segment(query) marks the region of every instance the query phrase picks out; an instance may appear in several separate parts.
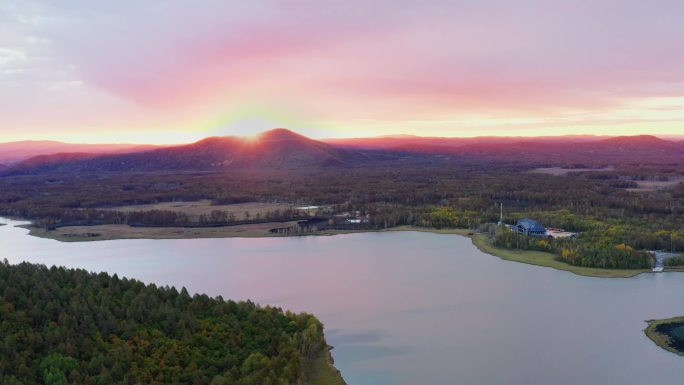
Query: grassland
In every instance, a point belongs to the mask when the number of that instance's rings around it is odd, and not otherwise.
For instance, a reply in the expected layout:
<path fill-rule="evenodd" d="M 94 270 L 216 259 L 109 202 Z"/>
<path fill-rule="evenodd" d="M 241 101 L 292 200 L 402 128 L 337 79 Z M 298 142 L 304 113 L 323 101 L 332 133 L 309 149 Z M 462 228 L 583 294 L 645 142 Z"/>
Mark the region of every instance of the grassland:
<path fill-rule="evenodd" d="M 27 226 L 30 231 L 30 235 L 45 238 L 66 242 L 94 241 L 124 239 L 177 239 L 202 238 L 257 237 L 275 237 L 287 235 L 270 233 L 271 229 L 294 226 L 297 222 L 272 222 L 266 223 L 219 227 L 199 228 L 167 227 L 133 227 L 126 225 L 70 226 L 48 231 L 38 228 Z M 536 251 L 511 250 L 496 247 L 490 244 L 486 236 L 466 229 L 441 229 L 404 226 L 401 226 L 381 231 L 418 231 L 442 234 L 452 234 L 470 237 L 474 245 L 483 252 L 506 260 L 534 265 L 543 266 L 574 273 L 582 276 L 612 278 L 629 278 L 650 270 L 645 269 L 605 269 L 576 266 L 556 260 L 552 253 Z M 365 231 L 343 230 L 328 230 L 306 235 L 316 235 L 320 236 L 344 234 Z"/>
<path fill-rule="evenodd" d="M 30 235 L 67 242 L 110 240 L 121 239 L 175 239 L 198 238 L 255 237 L 272 237 L 285 235 L 271 233 L 271 229 L 292 227 L 298 222 L 275 222 L 218 227 L 198 228 L 170 227 L 135 227 L 123 225 L 69 226 L 47 231 L 41 228 L 29 227 Z M 620 278 L 631 277 L 650 270 L 643 269 L 606 269 L 575 266 L 557 260 L 552 253 L 534 251 L 512 250 L 495 247 L 489 243 L 486 236 L 466 229 L 442 229 L 405 226 L 399 226 L 386 231 L 423 231 L 441 234 L 452 234 L 471 237 L 474 245 L 483 252 L 506 260 L 535 265 L 549 267 L 585 276 Z M 178 211 L 194 217 L 219 209 L 235 213 L 236 217 L 247 210 L 253 215 L 290 206 L 285 205 L 264 203 L 247 203 L 213 206 L 209 200 L 192 202 L 171 202 L 148 205 L 140 205 L 111 208 L 122 211 L 151 210 L 155 209 Z M 328 230 L 315 233 L 315 235 L 332 235 L 359 232 L 352 230 Z"/>
<path fill-rule="evenodd" d="M 556 256 L 551 253 L 539 251 L 515 250 L 504 249 L 492 245 L 485 234 L 477 233 L 472 230 L 462 229 L 436 229 L 405 226 L 400 226 L 389 230 L 396 231 L 422 231 L 439 234 L 454 234 L 469 237 L 477 248 L 484 253 L 491 255 L 510 261 L 524 263 L 531 265 L 543 266 L 565 271 L 589 277 L 612 278 L 627 278 L 651 271 L 646 269 L 603 269 L 571 265 L 567 263 L 556 260 Z"/>
<path fill-rule="evenodd" d="M 684 323 L 684 316 L 682 317 L 675 317 L 667 319 L 659 320 L 650 320 L 646 321 L 648 324 L 647 328 L 644 331 L 647 337 L 649 338 L 660 347 L 673 353 L 684 356 L 684 352 L 672 346 L 672 341 L 668 335 L 662 333 L 657 330 L 659 326 L 669 324 L 680 324 Z"/>
<path fill-rule="evenodd" d="M 608 171 L 612 171 L 615 169 L 612 167 L 598 168 L 594 169 L 584 168 L 575 168 L 553 167 L 546 168 L 537 168 L 531 171 L 532 173 L 536 173 L 557 176 L 562 176 L 567 175 L 571 173 L 582 172 L 589 172 Z"/>
<path fill-rule="evenodd" d="M 386 230 L 389 231 L 407 231 L 428 232 L 438 234 L 449 234 L 465 236 L 471 236 L 476 235 L 474 231 L 469 229 L 451 228 L 433 228 L 425 227 L 403 226 L 400 226 L 392 228 Z"/>
<path fill-rule="evenodd" d="M 135 227 L 124 225 L 67 226 L 48 231 L 42 228 L 27 226 L 30 235 L 67 242 L 97 241 L 123 239 L 172 239 L 205 238 L 248 237 L 269 237 L 278 235 L 270 233 L 271 229 L 290 227 L 296 225 L 296 221 L 288 222 L 275 222 L 218 227 L 191 228 L 181 227 Z"/>
<path fill-rule="evenodd" d="M 499 257 L 506 260 L 535 265 L 549 267 L 559 270 L 571 272 L 583 276 L 609 278 L 625 278 L 632 277 L 651 270 L 645 269 L 606 269 L 586 267 L 571 265 L 556 259 L 554 254 L 546 252 L 536 251 L 511 250 L 496 247 L 490 244 L 486 236 L 482 234 L 476 234 L 472 237 L 474 245 L 483 252 L 489 254 Z"/>
<path fill-rule="evenodd" d="M 286 210 L 296 207 L 290 204 L 253 202 L 219 205 L 213 205 L 210 200 L 198 200 L 200 201 L 178 202 L 164 202 L 160 203 L 98 208 L 104 210 L 108 210 L 124 212 L 160 210 L 173 211 L 187 215 L 191 221 L 198 221 L 200 215 L 208 215 L 214 210 L 222 211 L 229 215 L 234 215 L 237 220 L 241 220 L 248 219 L 245 214 L 249 213 L 250 217 L 254 218 L 257 214 L 263 217 L 266 213 L 278 210 Z"/>
<path fill-rule="evenodd" d="M 648 192 L 661 190 L 670 188 L 674 187 L 680 183 L 684 183 L 684 177 L 671 177 L 668 181 L 648 180 L 639 180 L 635 181 L 638 187 L 626 189 L 629 191 L 634 192 Z"/>
<path fill-rule="evenodd" d="M 424 231 L 442 234 L 453 234 L 471 237 L 473 243 L 480 251 L 500 258 L 506 260 L 540 266 L 549 267 L 560 270 L 571 272 L 579 275 L 592 277 L 615 278 L 628 278 L 650 271 L 645 269 L 608 269 L 592 268 L 572 265 L 556 260 L 554 254 L 546 252 L 535 251 L 513 250 L 495 247 L 489 243 L 486 235 L 480 233 L 476 233 L 471 230 L 461 229 L 439 229 L 417 228 L 407 226 L 403 226 L 391 230 L 408 231 Z"/>
<path fill-rule="evenodd" d="M 419 231 L 443 234 L 453 234 L 467 236 L 473 231 L 462 229 L 438 229 L 407 226 L 401 226 L 384 230 L 323 230 L 315 233 L 295 234 L 284 234 L 270 233 L 271 229 L 294 227 L 298 222 L 291 221 L 289 222 L 274 222 L 216 227 L 141 227 L 125 225 L 101 225 L 79 226 L 66 226 L 51 230 L 30 226 L 21 226 L 29 230 L 29 235 L 43 238 L 52 239 L 64 242 L 77 242 L 132 239 L 190 239 L 194 238 L 267 237 L 276 237 L 305 235 L 328 236 L 364 232 L 389 231 Z"/>

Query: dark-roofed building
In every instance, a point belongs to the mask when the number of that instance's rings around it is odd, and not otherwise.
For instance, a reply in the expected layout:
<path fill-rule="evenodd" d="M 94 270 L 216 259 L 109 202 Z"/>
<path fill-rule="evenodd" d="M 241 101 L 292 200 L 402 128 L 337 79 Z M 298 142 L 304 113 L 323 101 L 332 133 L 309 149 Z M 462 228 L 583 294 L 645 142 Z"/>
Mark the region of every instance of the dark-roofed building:
<path fill-rule="evenodd" d="M 542 224 L 535 220 L 528 218 L 523 218 L 518 220 L 515 229 L 519 232 L 529 236 L 542 237 L 546 235 L 546 228 Z"/>

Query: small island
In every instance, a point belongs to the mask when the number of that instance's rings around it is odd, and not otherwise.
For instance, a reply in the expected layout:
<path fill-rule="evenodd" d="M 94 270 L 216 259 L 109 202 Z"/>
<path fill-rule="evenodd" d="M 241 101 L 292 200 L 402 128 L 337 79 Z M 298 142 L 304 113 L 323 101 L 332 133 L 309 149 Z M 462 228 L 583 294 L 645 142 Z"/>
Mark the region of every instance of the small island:
<path fill-rule="evenodd" d="M 684 356 L 684 316 L 680 316 L 667 319 L 657 320 L 648 320 L 648 326 L 645 330 L 645 334 L 660 347 L 673 353 Z"/>

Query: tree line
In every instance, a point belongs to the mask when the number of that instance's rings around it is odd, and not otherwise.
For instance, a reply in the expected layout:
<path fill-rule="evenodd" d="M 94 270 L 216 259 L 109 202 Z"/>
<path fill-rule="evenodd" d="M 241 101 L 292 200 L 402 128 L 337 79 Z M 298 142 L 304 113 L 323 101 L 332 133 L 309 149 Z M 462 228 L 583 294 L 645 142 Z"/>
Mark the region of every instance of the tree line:
<path fill-rule="evenodd" d="M 272 307 L 260 307 L 251 302 L 237 302 L 198 294 L 191 296 L 185 288 L 161 287 L 104 273 L 96 274 L 85 271 L 29 264 L 9 265 L 5 259 L 0 265 L 0 383 L 7 385 L 43 384 L 48 385 L 135 384 L 278 385 L 305 383 L 309 375 L 308 360 L 319 356 L 327 347 L 323 334 L 323 326 L 313 315 L 296 314 Z"/>
<path fill-rule="evenodd" d="M 556 259 L 573 265 L 612 269 L 638 269 L 651 268 L 653 264 L 653 256 L 645 251 L 635 249 L 631 246 L 624 243 L 617 243 L 608 237 L 596 237 L 593 233 L 591 236 L 583 235 L 576 239 L 551 239 L 543 237 L 528 236 L 504 227 L 497 227 L 493 232 L 492 242 L 495 246 L 512 249 L 531 250 L 550 252 L 556 255 Z"/>
<path fill-rule="evenodd" d="M 587 243 L 587 247 L 578 247 L 566 252 L 566 260 L 585 264 L 586 255 L 610 254 L 611 258 L 625 258 L 624 250 L 614 248 L 623 244 L 637 251 L 666 249 L 684 252 L 684 183 L 665 190 L 635 193 L 626 188 L 634 185 L 615 182 L 648 178 L 669 178 L 684 174 L 684 164 L 617 164 L 614 170 L 554 176 L 528 172 L 536 167 L 553 166 L 541 163 L 522 164 L 461 162 L 437 162 L 431 165 L 381 166 L 334 169 L 280 170 L 258 170 L 214 172 L 92 174 L 10 177 L 0 178 L 0 215 L 29 218 L 46 227 L 73 224 L 92 224 L 115 223 L 158 226 L 213 226 L 245 223 L 222 212 L 208 213 L 200 220 L 190 224 L 187 217 L 173 212 L 150 211 L 134 213 L 118 213 L 115 206 L 207 199 L 220 203 L 239 203 L 247 201 L 278 202 L 296 205 L 324 205 L 332 207 L 331 213 L 359 211 L 370 218 L 363 228 L 380 229 L 403 225 L 434 227 L 453 227 L 477 229 L 482 224 L 499 221 L 499 203 L 504 203 L 506 223 L 515 223 L 516 218 L 533 217 L 548 227 L 558 227 L 583 233 L 576 243 Z M 285 221 L 299 218 L 295 212 L 269 213 L 259 218 L 251 217 L 249 221 Z M 603 265 L 620 265 L 600 256 Z M 594 249 L 592 243 L 611 245 Z"/>

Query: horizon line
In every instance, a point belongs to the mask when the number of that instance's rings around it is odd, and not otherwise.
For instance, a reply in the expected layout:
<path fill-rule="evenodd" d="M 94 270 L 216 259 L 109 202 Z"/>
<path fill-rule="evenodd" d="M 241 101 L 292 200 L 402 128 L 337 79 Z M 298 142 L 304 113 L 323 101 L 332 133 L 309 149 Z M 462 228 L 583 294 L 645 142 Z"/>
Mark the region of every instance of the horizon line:
<path fill-rule="evenodd" d="M 52 143 L 82 145 L 119 145 L 142 146 L 171 146 L 195 143 L 208 138 L 217 137 L 226 137 L 247 138 L 260 135 L 267 132 L 279 129 L 284 129 L 308 138 L 324 142 L 331 142 L 349 140 L 380 139 L 407 139 L 411 138 L 420 139 L 509 139 L 524 139 L 547 138 L 552 139 L 575 138 L 605 138 L 628 137 L 651 136 L 666 140 L 684 140 L 684 134 L 659 134 L 647 133 L 620 135 L 606 134 L 583 134 L 543 135 L 474 135 L 452 136 L 437 135 L 433 136 L 426 135 L 406 134 L 395 134 L 367 136 L 328 137 L 304 135 L 294 130 L 279 127 L 259 132 L 253 135 L 212 135 L 202 136 L 189 141 L 167 142 L 150 142 L 122 141 L 118 142 L 110 141 L 95 142 L 91 141 L 66 140 L 55 138 L 46 137 L 37 139 L 32 138 L 4 141 L 0 141 L 0 144 L 23 143 Z"/>

